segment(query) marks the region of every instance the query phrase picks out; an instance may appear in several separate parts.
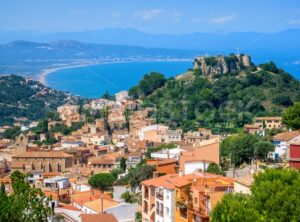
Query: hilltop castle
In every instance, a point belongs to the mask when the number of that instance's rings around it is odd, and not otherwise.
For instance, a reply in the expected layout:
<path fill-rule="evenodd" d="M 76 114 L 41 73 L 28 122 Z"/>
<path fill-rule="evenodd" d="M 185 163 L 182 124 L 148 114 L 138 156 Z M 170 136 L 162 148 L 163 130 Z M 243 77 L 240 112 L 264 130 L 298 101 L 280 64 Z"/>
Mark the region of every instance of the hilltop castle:
<path fill-rule="evenodd" d="M 237 55 L 231 54 L 228 56 L 218 56 L 214 57 L 210 56 L 206 56 L 196 57 L 194 61 L 194 69 L 199 69 L 202 71 L 202 75 L 206 76 L 211 77 L 217 74 L 234 73 L 240 72 L 242 70 L 246 68 L 248 68 L 252 66 L 251 57 L 248 55 L 243 55 L 245 54 Z"/>

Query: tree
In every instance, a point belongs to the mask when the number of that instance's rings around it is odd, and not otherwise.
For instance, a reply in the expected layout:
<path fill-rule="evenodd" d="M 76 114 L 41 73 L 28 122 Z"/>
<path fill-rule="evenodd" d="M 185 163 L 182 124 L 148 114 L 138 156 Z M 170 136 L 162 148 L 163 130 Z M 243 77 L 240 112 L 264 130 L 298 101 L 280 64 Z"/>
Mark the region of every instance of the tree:
<path fill-rule="evenodd" d="M 214 174 L 224 175 L 224 173 L 220 170 L 219 166 L 215 163 L 209 163 L 208 168 L 204 171 L 207 172 Z"/>
<path fill-rule="evenodd" d="M 142 216 L 141 212 L 136 212 L 135 215 L 135 222 L 142 222 Z"/>
<path fill-rule="evenodd" d="M 153 171 L 154 171 L 153 167 L 145 164 L 139 164 L 138 166 L 130 171 L 129 172 L 126 176 L 120 178 L 116 183 L 116 184 L 121 185 L 130 185 L 133 190 L 140 186 L 140 183 L 145 180 L 149 179 L 153 177 Z"/>
<path fill-rule="evenodd" d="M 126 169 L 126 160 L 123 156 L 120 161 L 120 169 L 124 171 L 125 173 Z"/>
<path fill-rule="evenodd" d="M 8 195 L 0 194 L 0 221 L 16 222 L 29 221 L 27 222 L 42 221 L 47 221 L 47 217 L 51 215 L 51 209 L 48 205 L 48 198 L 46 198 L 41 190 L 30 186 L 26 180 L 26 176 L 18 171 L 15 171 L 11 176 L 13 192 Z"/>
<path fill-rule="evenodd" d="M 60 120 L 59 113 L 55 111 L 50 111 L 45 114 L 45 119 L 49 119 L 53 121 L 59 121 Z"/>
<path fill-rule="evenodd" d="M 21 128 L 18 126 L 14 127 L 8 129 L 4 131 L 3 136 L 6 139 L 15 139 L 21 132 Z"/>
<path fill-rule="evenodd" d="M 221 157 L 230 157 L 231 159 L 231 163 L 236 165 L 240 165 L 244 162 L 250 163 L 251 158 L 254 158 L 254 145 L 257 141 L 257 137 L 251 134 L 244 133 L 240 133 L 240 134 L 230 136 L 224 139 L 221 144 Z"/>
<path fill-rule="evenodd" d="M 6 194 L 5 187 L 4 183 L 2 181 L 0 189 L 0 195 L 5 195 Z"/>
<path fill-rule="evenodd" d="M 212 222 L 239 222 L 243 221 L 244 222 L 263 221 L 264 220 L 259 220 L 259 215 L 257 211 L 251 206 L 251 201 L 249 196 L 244 194 L 227 194 L 222 198 L 221 202 L 218 203 L 213 210 L 211 215 L 212 217 Z"/>
<path fill-rule="evenodd" d="M 288 95 L 280 94 L 278 95 L 273 99 L 272 100 L 273 103 L 284 106 L 284 107 L 288 107 L 292 105 L 293 105 L 293 101 L 291 99 Z"/>
<path fill-rule="evenodd" d="M 255 178 L 254 182 L 251 187 L 251 195 L 241 194 L 226 194 L 223 198 L 214 208 L 212 214 L 212 221 L 247 221 L 272 221 L 276 222 L 295 221 L 300 221 L 300 198 L 299 200 L 300 192 L 300 173 L 293 169 L 268 169 L 263 173 L 259 173 Z"/>
<path fill-rule="evenodd" d="M 267 158 L 268 153 L 272 151 L 274 151 L 275 147 L 271 142 L 267 141 L 260 141 L 256 143 L 255 142 L 254 147 L 256 157 L 260 158 L 261 159 L 266 160 Z"/>
<path fill-rule="evenodd" d="M 270 61 L 269 63 L 261 64 L 260 66 L 263 70 L 275 73 L 279 73 L 279 69 L 277 67 L 274 62 Z"/>
<path fill-rule="evenodd" d="M 293 106 L 289 107 L 283 115 L 283 123 L 294 129 L 300 129 L 300 102 L 296 103 Z"/>
<path fill-rule="evenodd" d="M 139 83 L 138 86 L 132 87 L 129 91 L 129 95 L 136 99 L 141 97 L 146 96 L 150 94 L 156 89 L 165 85 L 166 80 L 162 74 L 156 72 L 152 72 L 149 74 L 145 74 L 143 78 Z"/>
<path fill-rule="evenodd" d="M 101 213 L 103 213 L 103 196 L 105 191 L 109 190 L 112 186 L 115 180 L 115 179 L 111 174 L 107 173 L 102 173 L 94 175 L 88 180 L 88 182 L 92 187 L 101 191 Z"/>
<path fill-rule="evenodd" d="M 121 168 L 117 168 L 112 170 L 111 170 L 110 174 L 116 179 L 114 180 L 117 180 L 119 175 L 125 172 L 125 170 L 124 172 Z"/>
<path fill-rule="evenodd" d="M 254 207 L 260 214 L 265 216 L 270 221 L 278 221 L 282 222 L 289 221 L 300 221 L 300 198 L 299 200 L 300 192 L 300 172 L 293 169 L 268 169 L 265 173 L 261 173 L 257 176 L 256 176 L 253 184 L 251 190 L 253 198 Z"/>
<path fill-rule="evenodd" d="M 128 203 L 134 203 L 134 201 L 133 196 L 129 193 L 131 192 L 127 191 L 121 194 L 121 198 L 124 199 L 125 202 Z"/>
<path fill-rule="evenodd" d="M 129 173 L 129 185 L 134 189 L 140 186 L 140 183 L 145 180 L 149 179 L 153 177 L 153 172 L 154 170 L 152 166 L 147 165 L 143 165 L 143 166 L 139 168 L 135 168 L 134 170 Z"/>

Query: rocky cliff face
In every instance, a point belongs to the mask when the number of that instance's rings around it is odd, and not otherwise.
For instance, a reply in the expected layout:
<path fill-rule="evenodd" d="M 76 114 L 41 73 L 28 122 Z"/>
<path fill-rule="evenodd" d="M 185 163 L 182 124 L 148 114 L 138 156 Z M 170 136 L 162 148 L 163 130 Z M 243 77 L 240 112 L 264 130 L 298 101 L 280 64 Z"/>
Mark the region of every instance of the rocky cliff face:
<path fill-rule="evenodd" d="M 233 73 L 237 73 L 246 68 L 247 68 L 251 67 L 252 63 L 251 62 L 251 57 L 247 55 L 234 55 L 232 54 L 228 56 L 224 56 L 208 57 L 207 56 L 199 57 L 195 58 L 194 63 L 194 69 L 199 69 L 202 71 L 202 75 L 209 77 L 212 77 L 217 74 Z"/>

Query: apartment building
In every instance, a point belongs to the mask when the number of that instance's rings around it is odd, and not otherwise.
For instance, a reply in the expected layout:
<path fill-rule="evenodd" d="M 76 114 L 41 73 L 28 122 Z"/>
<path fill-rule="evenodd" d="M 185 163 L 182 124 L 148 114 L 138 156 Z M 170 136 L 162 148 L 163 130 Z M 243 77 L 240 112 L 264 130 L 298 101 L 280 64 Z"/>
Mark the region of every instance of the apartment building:
<path fill-rule="evenodd" d="M 233 179 L 224 177 L 217 175 L 205 173 L 195 173 L 193 181 L 188 181 L 188 183 L 176 183 L 175 188 L 175 222 L 209 222 L 210 218 L 210 213 L 214 207 L 222 198 L 225 193 L 233 192 L 234 186 Z"/>
<path fill-rule="evenodd" d="M 261 128 L 269 129 L 278 128 L 282 128 L 282 117 L 258 117 L 254 119 L 255 124 L 259 126 Z"/>
<path fill-rule="evenodd" d="M 191 183 L 194 176 L 193 174 L 181 176 L 177 174 L 169 174 L 164 176 L 148 180 L 142 182 L 142 216 L 143 222 L 172 222 L 176 221 L 174 212 L 175 212 L 174 198 L 175 196 L 175 188 L 176 184 L 188 183 L 187 184 Z"/>

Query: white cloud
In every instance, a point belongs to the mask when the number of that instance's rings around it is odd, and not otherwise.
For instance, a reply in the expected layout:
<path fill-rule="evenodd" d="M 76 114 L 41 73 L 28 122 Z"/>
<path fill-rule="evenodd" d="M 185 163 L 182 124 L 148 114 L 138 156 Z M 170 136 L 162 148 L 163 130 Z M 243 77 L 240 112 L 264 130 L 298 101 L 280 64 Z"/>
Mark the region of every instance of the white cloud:
<path fill-rule="evenodd" d="M 213 18 L 209 20 L 210 23 L 215 24 L 224 24 L 232 21 L 236 19 L 237 19 L 238 16 L 235 14 L 231 14 L 229 15 L 218 17 Z"/>
<path fill-rule="evenodd" d="M 298 19 L 294 20 L 290 20 L 288 24 L 291 25 L 300 25 L 300 19 L 296 20 Z"/>
<path fill-rule="evenodd" d="M 148 21 L 158 17 L 163 13 L 163 10 L 159 8 L 155 9 L 153 9 L 141 11 L 136 12 L 134 17 L 140 19 L 144 21 Z"/>

